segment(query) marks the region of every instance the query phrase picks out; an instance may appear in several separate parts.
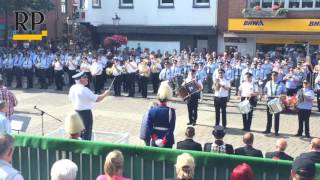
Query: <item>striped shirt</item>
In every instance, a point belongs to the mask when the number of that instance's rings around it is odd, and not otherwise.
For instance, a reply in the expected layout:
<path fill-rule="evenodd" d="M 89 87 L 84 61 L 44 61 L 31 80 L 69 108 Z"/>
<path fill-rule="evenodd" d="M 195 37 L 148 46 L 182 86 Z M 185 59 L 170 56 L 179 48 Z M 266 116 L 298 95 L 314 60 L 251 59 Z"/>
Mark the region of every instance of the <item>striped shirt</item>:
<path fill-rule="evenodd" d="M 8 119 L 11 120 L 11 116 L 12 116 L 14 111 L 14 107 L 17 105 L 17 101 L 16 98 L 12 92 L 7 89 L 7 87 L 3 87 L 5 86 L 1 87 L 0 88 L 0 100 L 5 101 L 7 104 L 9 109 L 7 113 L 6 111 L 6 114 L 5 114 Z"/>

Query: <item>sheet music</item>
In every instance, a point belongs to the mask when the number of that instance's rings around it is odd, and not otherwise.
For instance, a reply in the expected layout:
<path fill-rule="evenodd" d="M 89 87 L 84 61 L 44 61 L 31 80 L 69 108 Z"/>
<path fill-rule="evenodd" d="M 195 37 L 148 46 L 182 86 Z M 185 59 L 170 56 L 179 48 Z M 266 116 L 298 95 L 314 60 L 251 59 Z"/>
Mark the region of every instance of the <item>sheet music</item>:
<path fill-rule="evenodd" d="M 11 123 L 11 128 L 12 130 L 21 131 L 22 130 L 23 122 L 21 121 L 12 120 Z"/>

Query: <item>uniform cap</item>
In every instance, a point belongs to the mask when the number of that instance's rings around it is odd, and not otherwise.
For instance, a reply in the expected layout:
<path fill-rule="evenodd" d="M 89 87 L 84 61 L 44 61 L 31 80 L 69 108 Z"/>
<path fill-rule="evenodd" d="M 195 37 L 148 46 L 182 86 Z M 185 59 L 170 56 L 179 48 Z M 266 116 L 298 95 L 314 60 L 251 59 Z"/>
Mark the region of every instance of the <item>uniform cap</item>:
<path fill-rule="evenodd" d="M 80 72 L 72 76 L 73 79 L 78 80 L 81 78 L 86 77 L 87 77 L 86 73 L 84 72 Z"/>

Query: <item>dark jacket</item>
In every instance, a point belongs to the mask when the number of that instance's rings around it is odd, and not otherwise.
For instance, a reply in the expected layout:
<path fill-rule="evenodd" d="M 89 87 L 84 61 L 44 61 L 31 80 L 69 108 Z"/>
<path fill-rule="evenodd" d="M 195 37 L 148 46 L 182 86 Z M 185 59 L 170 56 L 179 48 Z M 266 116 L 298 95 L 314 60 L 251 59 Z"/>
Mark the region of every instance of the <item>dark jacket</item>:
<path fill-rule="evenodd" d="M 201 144 L 200 144 L 196 142 L 192 139 L 186 139 L 183 141 L 181 141 L 177 143 L 177 149 L 191 150 L 198 151 L 202 151 L 202 147 Z"/>
<path fill-rule="evenodd" d="M 276 159 L 284 160 L 288 160 L 293 161 L 293 157 L 292 157 L 284 152 L 280 151 L 277 151 L 273 152 L 268 152 L 265 154 L 265 158 Z"/>
<path fill-rule="evenodd" d="M 215 140 L 215 143 L 214 144 L 212 143 L 206 143 L 204 146 L 204 147 L 203 151 L 208 152 L 227 153 L 225 154 L 234 154 L 234 150 L 232 145 L 228 144 L 226 144 L 221 140 Z M 212 148 L 212 146 L 213 144 L 214 146 L 214 148 Z"/>
<path fill-rule="evenodd" d="M 252 147 L 253 146 L 246 145 L 246 146 L 235 149 L 235 154 L 238 155 L 248 156 L 259 157 L 263 157 L 263 155 L 261 151 Z"/>
<path fill-rule="evenodd" d="M 320 152 L 314 151 L 310 151 L 312 152 L 302 153 L 300 156 L 301 158 L 305 158 L 309 159 L 315 163 L 320 163 Z"/>

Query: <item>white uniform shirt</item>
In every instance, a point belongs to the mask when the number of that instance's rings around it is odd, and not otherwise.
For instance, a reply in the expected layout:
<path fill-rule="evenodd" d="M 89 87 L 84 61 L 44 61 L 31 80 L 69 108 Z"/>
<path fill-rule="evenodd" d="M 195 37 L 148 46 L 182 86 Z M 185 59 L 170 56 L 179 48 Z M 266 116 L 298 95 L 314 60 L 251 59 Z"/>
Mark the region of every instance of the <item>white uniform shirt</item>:
<path fill-rule="evenodd" d="M 94 75 L 101 75 L 103 70 L 102 64 L 98 62 L 93 62 L 93 63 L 90 68 L 91 74 Z"/>
<path fill-rule="evenodd" d="M 72 103 L 74 110 L 89 110 L 93 108 L 98 97 L 98 95 L 96 95 L 89 89 L 81 84 L 76 84 L 72 86 L 71 87 L 69 91 L 69 98 Z"/>
<path fill-rule="evenodd" d="M 75 59 L 71 57 L 69 57 L 67 64 L 69 70 L 76 70 L 77 66 L 77 64 L 76 59 Z"/>
<path fill-rule="evenodd" d="M 239 89 L 241 92 L 241 96 L 244 97 L 251 97 L 251 93 L 258 93 L 258 91 L 259 93 L 258 86 L 252 82 L 248 82 L 247 81 L 243 82 L 240 86 Z"/>
<path fill-rule="evenodd" d="M 81 63 L 80 70 L 83 72 L 90 72 L 90 67 L 92 66 L 88 63 L 83 63 L 85 62 Z"/>
<path fill-rule="evenodd" d="M 136 63 L 132 61 L 133 62 L 129 62 L 126 66 L 128 74 L 129 73 L 135 73 L 137 70 L 137 64 Z"/>
<path fill-rule="evenodd" d="M 53 62 L 54 70 L 61 71 L 59 70 L 63 70 L 63 66 L 61 62 L 62 61 L 55 61 Z"/>
<path fill-rule="evenodd" d="M 220 87 L 219 91 L 215 91 L 214 96 L 219 97 L 228 97 L 229 91 L 222 87 Z M 230 86 L 230 81 L 229 81 L 224 78 L 222 79 L 220 79 L 220 84 L 221 86 L 225 86 L 226 88 L 230 88 L 231 84 Z M 216 78 L 214 81 L 215 84 L 216 80 Z"/>

